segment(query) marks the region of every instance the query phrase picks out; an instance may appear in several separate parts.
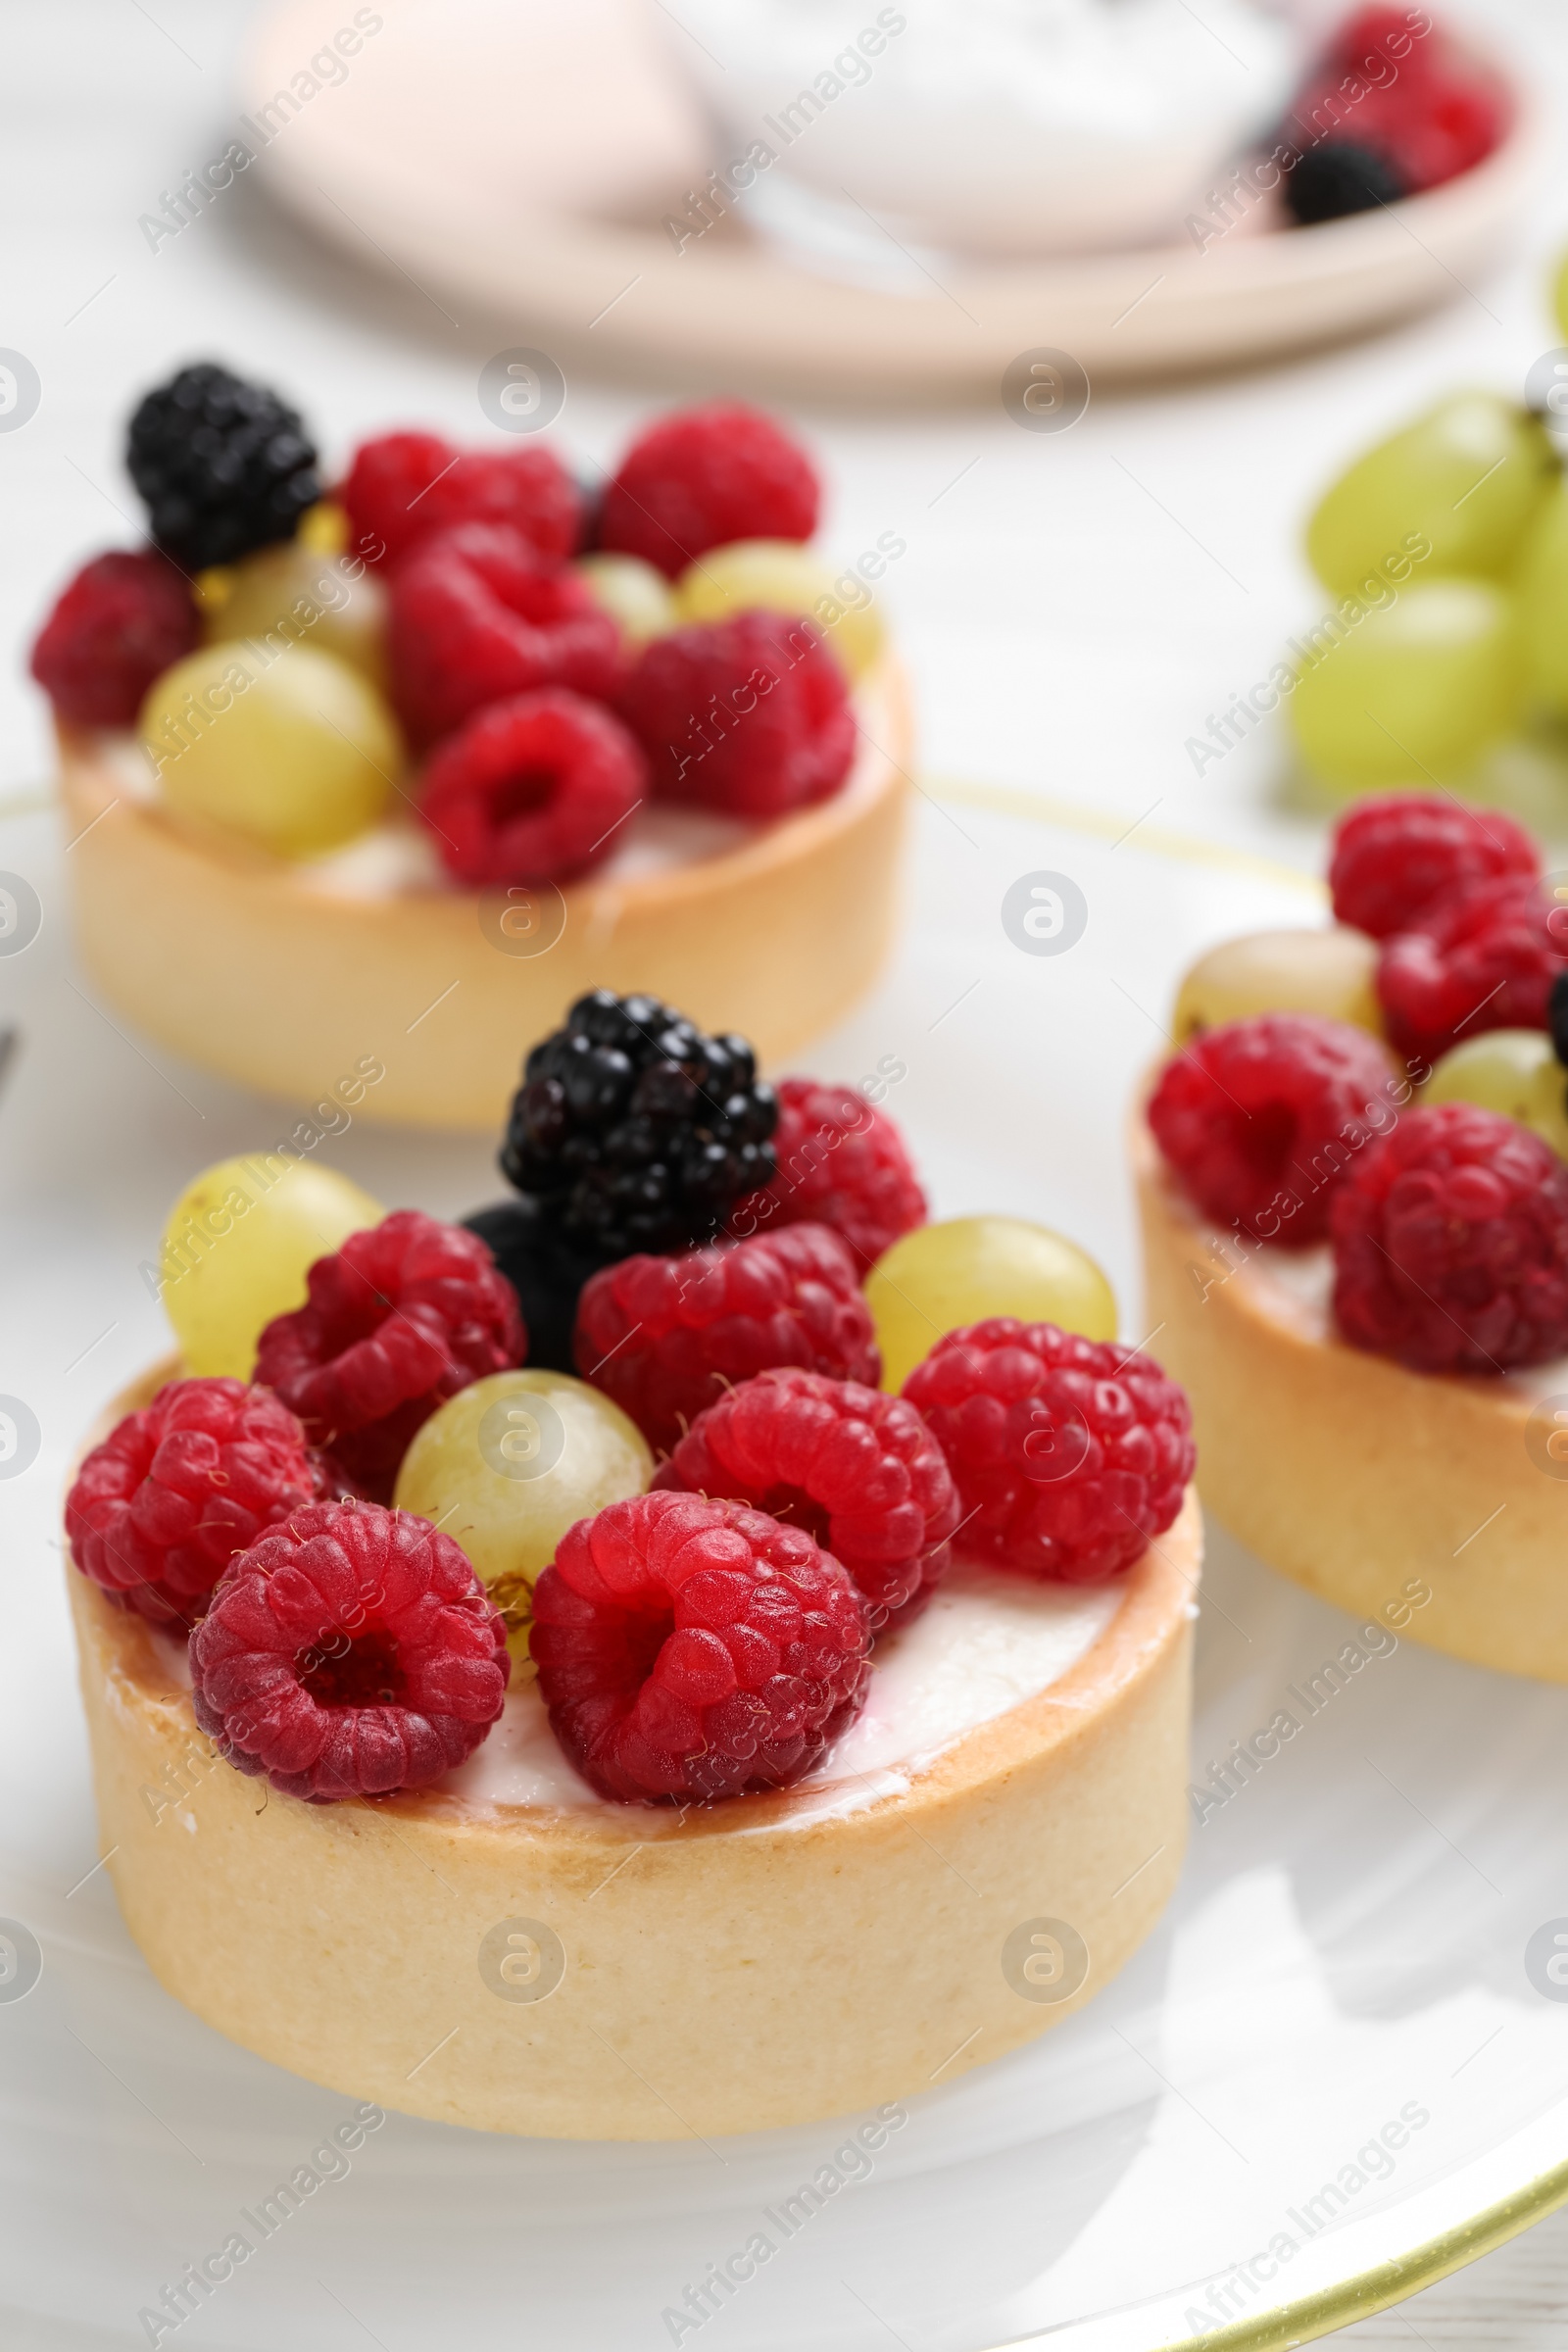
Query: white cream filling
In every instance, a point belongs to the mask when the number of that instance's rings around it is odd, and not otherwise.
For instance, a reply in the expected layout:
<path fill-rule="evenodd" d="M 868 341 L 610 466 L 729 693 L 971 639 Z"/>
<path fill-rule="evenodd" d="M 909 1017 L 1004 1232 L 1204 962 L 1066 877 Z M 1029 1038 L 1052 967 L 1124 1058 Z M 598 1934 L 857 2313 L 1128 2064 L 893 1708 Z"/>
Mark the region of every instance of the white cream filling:
<path fill-rule="evenodd" d="M 879 1640 L 865 1706 L 809 1782 L 801 1785 L 786 1817 L 793 1826 L 858 1810 L 906 1787 L 911 1774 L 968 1733 L 1057 1684 L 1105 1633 L 1123 1601 L 1125 1580 L 1081 1587 L 1048 1585 L 958 1562 L 919 1619 Z M 535 1681 L 508 1692 L 502 1717 L 468 1760 L 442 1780 L 440 1790 L 478 1805 L 626 1811 L 600 1797 L 574 1770 L 554 1736 Z M 159 1657 L 182 1688 L 191 1688 L 186 1642 L 158 1628 L 152 1631 Z M 650 1834 L 676 1817 L 648 1808 Z"/>

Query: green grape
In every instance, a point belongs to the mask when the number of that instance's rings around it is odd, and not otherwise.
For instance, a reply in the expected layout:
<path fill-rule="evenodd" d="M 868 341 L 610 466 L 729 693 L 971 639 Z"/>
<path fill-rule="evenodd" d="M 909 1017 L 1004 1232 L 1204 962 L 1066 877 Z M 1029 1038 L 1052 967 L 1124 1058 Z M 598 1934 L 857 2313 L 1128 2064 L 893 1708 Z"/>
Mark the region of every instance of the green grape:
<path fill-rule="evenodd" d="M 1196 961 L 1181 983 L 1172 1025 L 1176 1045 L 1185 1046 L 1200 1031 L 1258 1013 L 1276 1011 L 1310 1013 L 1350 1023 L 1381 1035 L 1383 1018 L 1373 983 L 1378 955 L 1377 944 L 1360 931 L 1338 925 L 1315 929 L 1267 931 L 1223 942 Z"/>
<path fill-rule="evenodd" d="M 645 1492 L 655 1471 L 652 1451 L 633 1422 L 605 1396 L 581 1381 L 544 1368 L 492 1374 L 450 1397 L 416 1433 L 399 1470 L 395 1505 L 425 1517 L 460 1544 L 507 1619 L 514 1655 L 525 1655 L 531 1589 L 569 1527 L 617 1500 Z"/>
<path fill-rule="evenodd" d="M 1557 1059 L 1549 1037 L 1543 1031 L 1498 1029 L 1464 1042 L 1443 1058 L 1419 1093 L 1422 1104 L 1463 1101 L 1495 1111 L 1534 1131 L 1560 1156 L 1568 1159 L 1568 1073 Z"/>
<path fill-rule="evenodd" d="M 374 572 L 296 541 L 266 548 L 233 565 L 217 567 L 200 575 L 196 589 L 207 642 L 271 637 L 274 642 L 298 641 L 347 662 L 380 690 L 386 685 L 386 592 Z"/>
<path fill-rule="evenodd" d="M 1552 300 L 1555 318 L 1561 331 L 1568 337 L 1568 254 L 1565 255 L 1554 275 Z"/>
<path fill-rule="evenodd" d="M 991 1215 L 946 1221 L 917 1228 L 891 1245 L 867 1277 L 864 1288 L 883 1358 L 883 1388 L 895 1393 L 945 1333 L 995 1316 L 1050 1322 L 1094 1340 L 1108 1340 L 1116 1336 L 1117 1314 L 1111 1287 L 1095 1261 L 1072 1242 L 1038 1225 L 1010 1217 Z"/>
<path fill-rule="evenodd" d="M 1322 582 L 1338 596 L 1358 596 L 1367 584 L 1407 579 L 1412 560 L 1420 575 L 1458 573 L 1499 578 L 1507 572 L 1558 468 L 1542 420 L 1494 393 L 1466 392 L 1451 397 L 1364 455 L 1329 490 L 1307 523 L 1307 557 Z M 1380 603 L 1386 590 L 1377 587 L 1371 601 Z"/>
<path fill-rule="evenodd" d="M 637 648 L 680 625 L 673 596 L 664 574 L 639 558 L 616 554 L 594 554 L 579 559 L 573 566 L 602 608 L 612 613 L 631 647 Z"/>
<path fill-rule="evenodd" d="M 139 727 L 168 808 L 194 826 L 290 858 L 320 855 L 375 824 L 403 760 L 396 722 L 375 689 L 346 662 L 299 642 L 274 655 L 254 642 L 224 641 L 199 649 L 157 678 L 143 706 Z"/>
<path fill-rule="evenodd" d="M 1306 766 L 1331 786 L 1351 791 L 1420 783 L 1463 775 L 1482 753 L 1513 729 L 1523 712 L 1524 679 L 1514 610 L 1507 595 L 1484 580 L 1444 579 L 1412 587 L 1393 606 L 1369 614 L 1319 657 L 1302 664 L 1289 707 L 1295 735 Z"/>
<path fill-rule="evenodd" d="M 682 621 L 713 622 L 747 610 L 764 610 L 813 618 L 852 682 L 864 674 L 879 657 L 885 642 L 884 623 L 869 587 L 852 568 L 838 574 L 808 547 L 790 541 L 760 539 L 735 542 L 708 551 L 675 583 L 676 603 Z"/>
<path fill-rule="evenodd" d="M 1548 710 L 1568 717 L 1568 482 L 1559 482 L 1549 495 L 1530 531 L 1514 581 L 1521 637 L 1530 689 L 1534 697 Z"/>
<path fill-rule="evenodd" d="M 163 1300 L 190 1374 L 250 1379 L 260 1332 L 276 1316 L 304 1304 L 309 1266 L 336 1250 L 350 1234 L 379 1223 L 386 1212 L 370 1195 L 328 1168 L 264 1152 L 217 1163 L 197 1176 L 175 1202 L 165 1228 L 160 1268 Z"/>

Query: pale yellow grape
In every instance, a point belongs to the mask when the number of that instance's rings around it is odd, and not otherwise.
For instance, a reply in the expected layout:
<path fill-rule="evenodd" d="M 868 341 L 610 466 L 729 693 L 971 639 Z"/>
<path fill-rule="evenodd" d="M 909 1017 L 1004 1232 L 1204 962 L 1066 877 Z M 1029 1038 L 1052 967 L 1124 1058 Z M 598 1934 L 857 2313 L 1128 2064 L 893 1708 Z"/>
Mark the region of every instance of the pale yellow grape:
<path fill-rule="evenodd" d="M 1542 422 L 1523 408 L 1490 391 L 1455 394 L 1365 454 L 1329 490 L 1307 524 L 1307 556 L 1320 579 L 1338 596 L 1356 595 L 1368 580 L 1393 579 L 1413 563 L 1417 577 L 1453 573 L 1500 577 L 1509 571 L 1535 514 L 1556 475 L 1555 462 Z"/>
<path fill-rule="evenodd" d="M 1552 299 L 1555 318 L 1561 331 L 1568 337 L 1568 254 L 1565 254 L 1554 275 Z"/>
<path fill-rule="evenodd" d="M 395 1505 L 425 1517 L 458 1543 L 507 1614 L 512 1635 L 525 1635 L 530 1591 L 569 1527 L 614 1501 L 645 1492 L 654 1473 L 654 1455 L 633 1422 L 601 1392 L 555 1370 L 526 1368 L 491 1375 L 450 1397 L 416 1435 L 400 1468 Z M 521 1654 L 526 1642 L 514 1640 L 514 1653 Z"/>
<path fill-rule="evenodd" d="M 1185 1046 L 1201 1031 L 1255 1014 L 1278 1011 L 1315 1014 L 1351 1023 L 1381 1035 L 1384 1024 L 1373 982 L 1379 948 L 1368 936 L 1344 925 L 1313 929 L 1274 930 L 1225 941 L 1196 960 L 1181 983 L 1172 1024 L 1176 1045 Z"/>
<path fill-rule="evenodd" d="M 249 1379 L 261 1332 L 270 1320 L 305 1303 L 307 1271 L 318 1259 L 335 1251 L 349 1235 L 379 1223 L 386 1212 L 370 1195 L 329 1168 L 263 1151 L 218 1163 L 199 1174 L 172 1206 L 165 1231 L 159 1267 L 162 1298 L 190 1374 Z"/>
<path fill-rule="evenodd" d="M 1568 717 L 1568 482 L 1559 482 L 1544 505 L 1529 534 L 1513 584 L 1529 687 L 1534 700 L 1556 714 Z"/>
<path fill-rule="evenodd" d="M 299 523 L 295 541 L 316 554 L 336 556 L 347 550 L 350 532 L 349 518 L 345 510 L 332 500 L 322 500 L 305 512 Z"/>
<path fill-rule="evenodd" d="M 1542 1031 L 1498 1029 L 1462 1043 L 1440 1061 L 1418 1095 L 1422 1104 L 1463 1101 L 1493 1110 L 1533 1130 L 1561 1157 L 1568 1158 L 1568 1073 L 1557 1059 L 1549 1037 Z"/>
<path fill-rule="evenodd" d="M 192 825 L 287 858 L 321 855 L 371 827 L 380 816 L 403 758 L 396 722 L 376 690 L 349 663 L 298 642 L 273 655 L 256 645 L 226 640 L 201 648 L 166 671 L 151 688 L 140 715 L 140 730 L 169 808 Z"/>
<path fill-rule="evenodd" d="M 608 553 L 585 556 L 572 565 L 601 607 L 614 618 L 631 647 L 638 648 L 679 626 L 679 617 L 669 584 L 662 572 L 640 559 L 627 555 Z"/>
<path fill-rule="evenodd" d="M 852 681 L 861 676 L 879 658 L 886 638 L 882 616 L 868 584 L 852 568 L 836 573 L 822 558 L 796 542 L 760 539 L 735 542 L 710 550 L 680 575 L 674 591 L 681 621 L 710 623 L 756 609 L 812 618 Z"/>
<path fill-rule="evenodd" d="M 382 691 L 386 683 L 386 593 L 376 573 L 350 560 L 321 553 L 296 541 L 261 550 L 238 564 L 202 574 L 198 587 L 206 641 L 270 638 L 275 645 L 300 642 L 345 661 Z"/>
<path fill-rule="evenodd" d="M 1489 581 L 1454 578 L 1409 587 L 1392 607 L 1370 613 L 1320 657 L 1303 664 L 1289 704 L 1291 722 L 1304 762 L 1323 782 L 1349 791 L 1401 785 L 1416 786 L 1464 775 L 1481 754 L 1511 732 L 1522 715 L 1525 696 L 1523 662 L 1511 600 Z"/>
<path fill-rule="evenodd" d="M 927 1224 L 900 1238 L 875 1264 L 864 1286 L 883 1358 L 883 1389 L 896 1393 L 945 1333 L 997 1315 L 1050 1323 L 1094 1340 L 1110 1340 L 1117 1334 L 1117 1310 L 1109 1283 L 1095 1261 L 1075 1244 L 1041 1226 L 1008 1216 L 987 1215 Z"/>

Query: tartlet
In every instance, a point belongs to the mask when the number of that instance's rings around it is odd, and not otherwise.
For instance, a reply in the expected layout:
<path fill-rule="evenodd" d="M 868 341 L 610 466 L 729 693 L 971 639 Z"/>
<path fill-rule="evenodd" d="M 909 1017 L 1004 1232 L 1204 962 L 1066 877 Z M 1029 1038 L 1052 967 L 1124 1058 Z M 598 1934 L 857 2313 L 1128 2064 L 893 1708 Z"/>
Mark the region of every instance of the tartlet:
<path fill-rule="evenodd" d="M 79 1461 L 65 1504 L 71 1586 L 104 1851 L 130 1930 L 165 1985 L 236 2041 L 307 2077 L 445 2121 L 544 2136 L 650 2138 L 760 2129 L 906 2096 L 1029 2039 L 1099 1990 L 1150 1930 L 1180 1869 L 1200 1528 L 1187 1399 L 1152 1359 L 1119 1344 L 1109 1285 L 1072 1243 L 1008 1218 L 932 1223 L 905 1139 L 866 1094 L 807 1078 L 761 1079 L 749 1040 L 710 1036 L 669 1005 L 598 988 L 530 1050 L 498 1158 L 514 1196 L 458 1226 L 375 1202 L 330 1171 L 225 1162 L 197 1176 L 169 1217 L 160 1279 L 180 1350 L 118 1399 Z M 906 1361 L 907 1319 L 925 1325 L 925 1353 Z"/>
<path fill-rule="evenodd" d="M 774 418 L 736 403 L 710 402 L 652 419 L 594 484 L 533 429 L 552 414 L 534 370 L 514 366 L 485 410 L 497 433 L 466 451 L 428 431 L 391 430 L 363 440 L 329 489 L 303 416 L 273 390 L 203 361 L 144 395 L 130 421 L 124 462 L 147 512 L 148 544 L 96 556 L 66 586 L 37 635 L 31 664 L 56 712 L 74 926 L 82 961 L 108 1002 L 158 1042 L 202 1066 L 287 1101 L 321 1099 L 370 1055 L 384 1073 L 362 1099 L 368 1119 L 449 1129 L 492 1128 L 504 1109 L 523 1043 L 598 983 L 685 1004 L 716 1033 L 743 1029 L 770 1057 L 839 1018 L 879 970 L 893 925 L 908 795 L 911 718 L 874 590 L 906 543 L 889 531 L 837 572 L 814 542 L 823 491 L 809 455 Z"/>
<path fill-rule="evenodd" d="M 1178 1054 L 1145 1086 L 1130 1128 L 1150 1327 L 1192 1403 L 1205 1505 L 1266 1564 L 1362 1618 L 1397 1616 L 1412 1640 L 1496 1670 L 1568 1684 L 1568 1598 L 1561 1566 L 1568 1531 L 1568 987 L 1557 903 L 1535 841 L 1511 818 L 1439 793 L 1395 793 L 1363 799 L 1337 825 L 1330 881 L 1339 928 L 1228 941 L 1201 957 L 1182 983 L 1173 1023 Z"/>
<path fill-rule="evenodd" d="M 1185 1849 L 1191 1645 L 1202 1537 L 1192 1494 L 1178 1521 L 1130 1573 L 1109 1625 L 1056 1683 L 897 1775 L 739 1798 L 681 1816 L 606 1804 L 561 1809 L 474 1802 L 434 1789 L 337 1805 L 308 1805 L 232 1772 L 211 1749 L 159 1637 L 73 1571 L 69 1574 L 103 1845 L 126 1924 L 165 1987 L 228 2037 L 309 2080 L 439 2121 L 536 2136 L 658 2139 L 765 2129 L 912 2095 L 1029 2040 L 1094 1996 L 1139 1945 L 1170 1896 Z M 116 1401 L 116 1414 L 142 1405 L 178 1364 L 167 1363 Z"/>

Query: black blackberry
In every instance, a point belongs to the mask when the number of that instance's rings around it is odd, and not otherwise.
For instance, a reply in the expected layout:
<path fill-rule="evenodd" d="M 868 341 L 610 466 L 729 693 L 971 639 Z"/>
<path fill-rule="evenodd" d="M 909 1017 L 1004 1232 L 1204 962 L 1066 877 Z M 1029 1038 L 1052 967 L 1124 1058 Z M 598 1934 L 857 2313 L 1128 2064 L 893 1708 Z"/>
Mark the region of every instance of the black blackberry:
<path fill-rule="evenodd" d="M 1380 152 L 1352 141 L 1333 139 L 1307 150 L 1291 169 L 1283 184 L 1286 206 L 1299 225 L 1312 225 L 1399 201 L 1409 192 L 1400 172 Z"/>
<path fill-rule="evenodd" d="M 499 1270 L 515 1291 L 528 1336 L 527 1362 L 531 1368 L 574 1372 L 572 1338 L 579 1294 L 587 1279 L 607 1261 L 602 1253 L 582 1248 L 535 1199 L 524 1197 L 505 1200 L 471 1214 L 463 1223 L 489 1246 Z"/>
<path fill-rule="evenodd" d="M 656 999 L 598 990 L 573 1004 L 564 1026 L 530 1051 L 499 1156 L 503 1173 L 518 1191 L 537 1200 L 559 1230 L 605 1262 L 638 1251 L 670 1252 L 713 1239 L 737 1199 L 769 1183 L 776 1167 L 770 1141 L 779 1115 L 773 1089 L 756 1078 L 752 1048 L 740 1037 L 712 1038 Z"/>
<path fill-rule="evenodd" d="M 1568 1066 L 1568 966 L 1558 971 L 1552 982 L 1547 1001 L 1547 1025 L 1557 1059 Z"/>
<path fill-rule="evenodd" d="M 322 495 L 315 451 L 298 413 L 266 387 L 250 384 L 214 363 L 201 363 L 182 368 L 170 383 L 145 395 L 131 419 L 127 451 L 127 471 L 148 509 L 154 542 L 189 572 L 236 561 L 259 548 L 293 537 L 301 514 Z"/>

